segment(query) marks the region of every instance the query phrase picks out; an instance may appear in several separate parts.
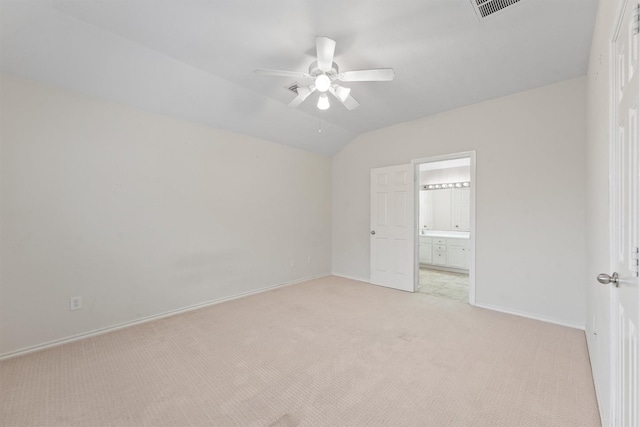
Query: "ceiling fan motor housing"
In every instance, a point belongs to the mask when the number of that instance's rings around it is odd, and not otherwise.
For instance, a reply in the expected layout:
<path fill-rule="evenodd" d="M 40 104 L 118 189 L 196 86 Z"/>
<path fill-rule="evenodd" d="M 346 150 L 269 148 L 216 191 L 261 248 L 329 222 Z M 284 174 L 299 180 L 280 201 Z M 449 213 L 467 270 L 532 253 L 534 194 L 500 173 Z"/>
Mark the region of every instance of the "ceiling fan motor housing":
<path fill-rule="evenodd" d="M 338 65 L 334 62 L 332 62 L 332 69 L 326 72 L 321 70 L 318 66 L 318 62 L 315 61 L 310 64 L 309 69 L 309 75 L 314 79 L 318 76 L 322 74 L 326 75 L 330 78 L 332 82 L 337 79 L 339 74 L 339 70 Z"/>

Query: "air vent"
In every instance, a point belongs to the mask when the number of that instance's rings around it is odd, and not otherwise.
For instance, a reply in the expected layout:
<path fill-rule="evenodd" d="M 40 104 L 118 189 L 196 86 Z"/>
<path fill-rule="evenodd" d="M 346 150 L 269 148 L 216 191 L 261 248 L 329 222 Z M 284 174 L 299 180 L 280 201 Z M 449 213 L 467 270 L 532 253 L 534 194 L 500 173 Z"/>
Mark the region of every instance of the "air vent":
<path fill-rule="evenodd" d="M 471 0 L 475 10 L 479 18 L 485 18 L 498 12 L 521 1 L 522 0 Z"/>

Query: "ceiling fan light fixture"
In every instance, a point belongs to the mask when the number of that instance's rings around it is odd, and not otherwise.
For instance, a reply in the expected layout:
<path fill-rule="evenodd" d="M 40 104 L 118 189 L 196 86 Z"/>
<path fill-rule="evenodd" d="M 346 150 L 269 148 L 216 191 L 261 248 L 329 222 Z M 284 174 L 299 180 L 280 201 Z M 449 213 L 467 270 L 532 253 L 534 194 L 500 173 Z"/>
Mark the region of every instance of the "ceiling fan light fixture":
<path fill-rule="evenodd" d="M 325 74 L 321 74 L 316 77 L 315 82 L 316 89 L 321 92 L 325 92 L 329 89 L 331 85 L 331 81 L 329 77 Z"/>
<path fill-rule="evenodd" d="M 329 100 L 327 95 L 325 94 L 327 93 L 321 93 L 319 97 L 317 105 L 317 108 L 321 110 L 327 110 L 330 106 Z"/>

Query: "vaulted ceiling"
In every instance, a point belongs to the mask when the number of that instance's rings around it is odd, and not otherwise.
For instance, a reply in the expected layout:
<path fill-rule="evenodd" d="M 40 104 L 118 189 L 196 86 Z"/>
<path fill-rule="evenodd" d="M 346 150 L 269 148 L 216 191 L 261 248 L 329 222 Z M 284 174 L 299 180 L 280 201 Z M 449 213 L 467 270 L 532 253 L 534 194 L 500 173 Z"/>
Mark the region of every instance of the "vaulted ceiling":
<path fill-rule="evenodd" d="M 523 0 L 485 19 L 478 18 L 471 0 L 323 0 L 158 0 L 84 0 L 0 1 L 0 64 L 3 72 L 93 96 L 332 156 L 359 134 L 436 113 L 585 75 L 598 0 Z M 286 106 L 296 95 L 287 89 L 296 79 L 254 74 L 256 67 L 306 72 L 315 58 L 315 36 L 328 36 L 337 42 L 335 61 L 342 70 L 391 67 L 396 71 L 393 82 L 345 82 L 361 105 L 351 112 L 335 101 L 327 111 L 317 110 L 314 94 L 296 110 Z"/>

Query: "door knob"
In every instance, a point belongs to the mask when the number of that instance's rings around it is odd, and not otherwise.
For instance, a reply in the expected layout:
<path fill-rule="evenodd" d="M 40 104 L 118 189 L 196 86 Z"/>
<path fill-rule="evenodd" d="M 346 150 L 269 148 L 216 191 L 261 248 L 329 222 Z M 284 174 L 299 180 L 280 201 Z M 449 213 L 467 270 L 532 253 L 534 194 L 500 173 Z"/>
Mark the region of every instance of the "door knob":
<path fill-rule="evenodd" d="M 371 230 L 371 235 L 375 235 L 376 233 L 374 229 L 372 232 Z"/>
<path fill-rule="evenodd" d="M 617 287 L 619 286 L 618 272 L 614 272 L 611 276 L 605 273 L 599 274 L 597 277 L 598 282 L 603 284 L 607 284 L 612 283 Z"/>

